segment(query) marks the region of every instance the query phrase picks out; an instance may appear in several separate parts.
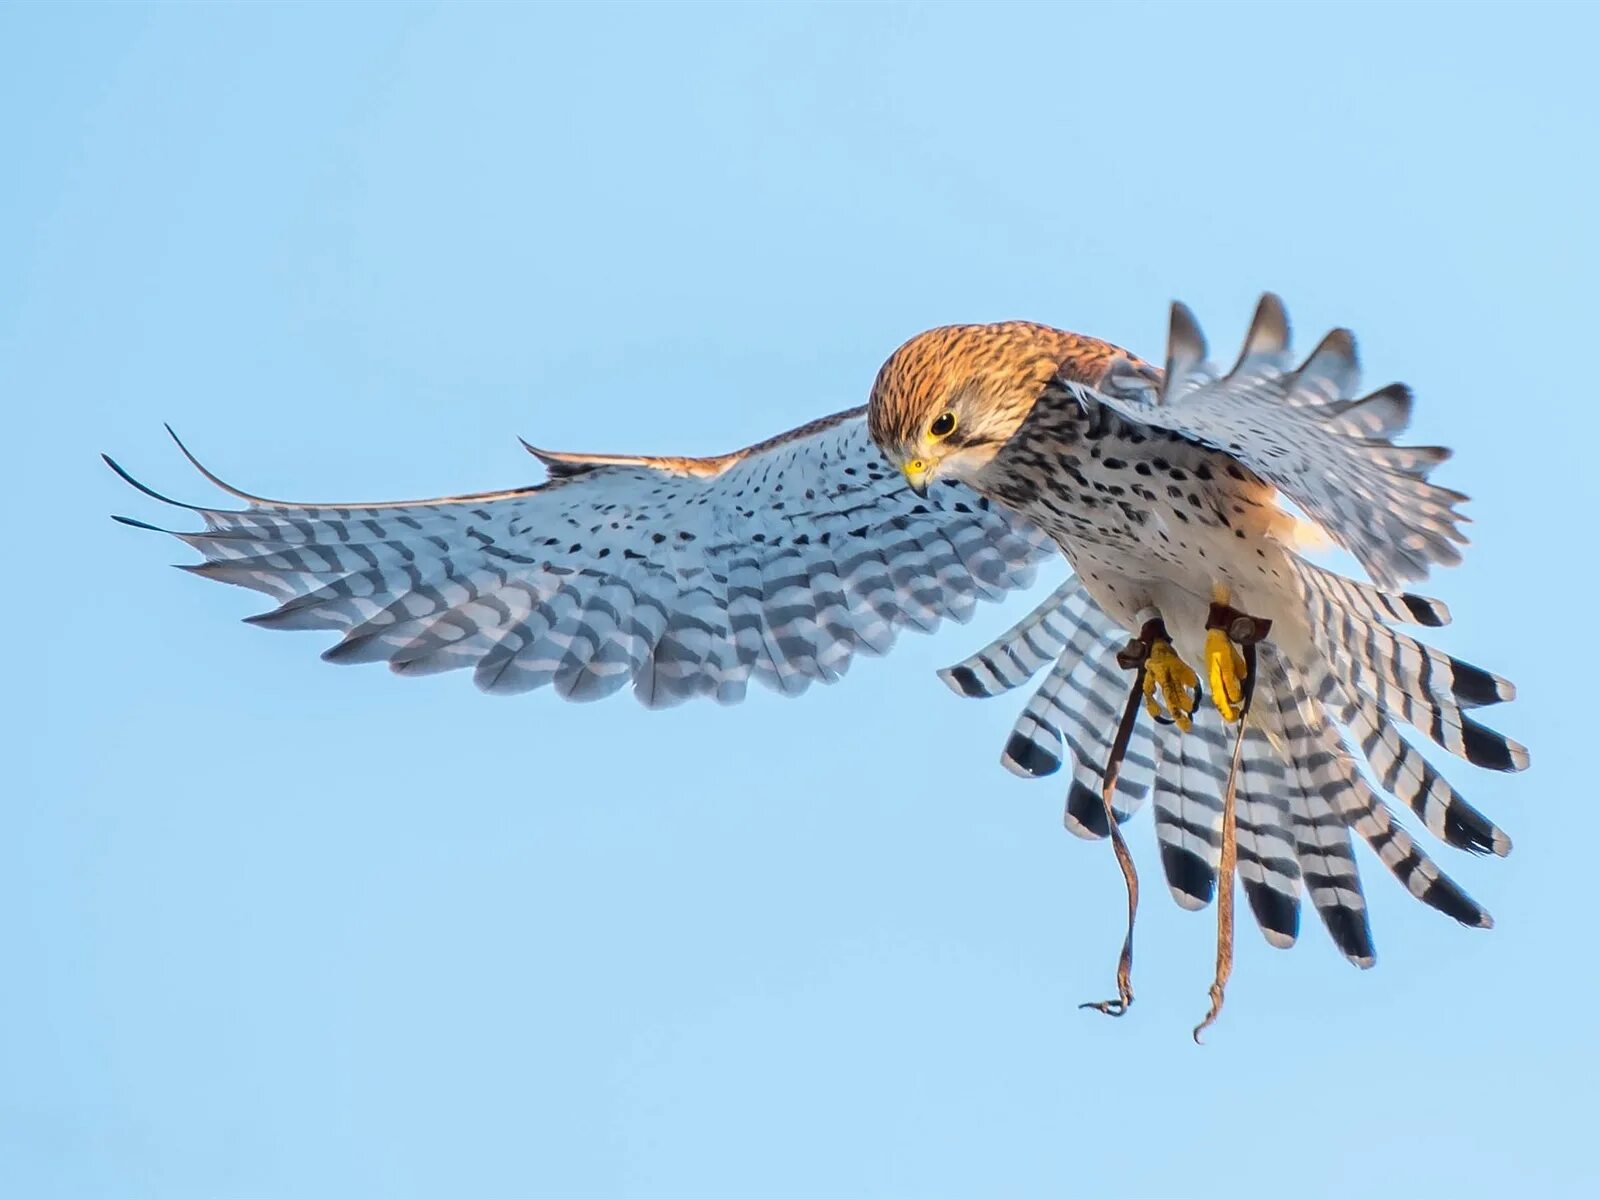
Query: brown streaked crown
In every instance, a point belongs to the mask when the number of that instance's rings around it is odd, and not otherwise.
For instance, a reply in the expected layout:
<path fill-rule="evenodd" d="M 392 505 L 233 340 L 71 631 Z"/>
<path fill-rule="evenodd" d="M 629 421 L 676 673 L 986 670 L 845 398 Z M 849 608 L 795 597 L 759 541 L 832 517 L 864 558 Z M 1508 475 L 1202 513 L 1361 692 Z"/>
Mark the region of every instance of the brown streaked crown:
<path fill-rule="evenodd" d="M 1091 385 L 1098 383 L 1114 358 L 1133 358 L 1110 343 L 1030 322 L 1014 321 L 983 325 L 957 325 L 937 328 L 917 335 L 898 348 L 883 365 L 874 384 L 868 407 L 869 432 L 880 448 L 915 445 L 929 421 L 941 411 L 965 399 L 969 413 L 959 432 L 963 442 L 1004 441 L 1015 431 L 1051 378 L 1058 374 Z"/>

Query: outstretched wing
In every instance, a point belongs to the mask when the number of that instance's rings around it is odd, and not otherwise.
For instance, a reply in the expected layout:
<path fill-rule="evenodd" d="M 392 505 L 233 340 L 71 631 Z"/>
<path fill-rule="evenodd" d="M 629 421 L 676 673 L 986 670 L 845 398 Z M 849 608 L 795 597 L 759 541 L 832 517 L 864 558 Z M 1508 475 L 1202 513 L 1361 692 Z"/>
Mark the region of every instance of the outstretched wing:
<path fill-rule="evenodd" d="M 342 638 L 322 656 L 334 662 L 387 661 L 401 675 L 471 668 L 479 688 L 502 694 L 549 685 L 569 699 L 596 699 L 630 683 L 643 703 L 658 707 L 703 694 L 727 703 L 742 699 L 751 678 L 790 696 L 841 676 L 855 653 L 886 653 L 902 628 L 931 630 L 945 617 L 966 621 L 977 602 L 1030 582 L 1035 562 L 1054 551 L 1043 534 L 954 483 L 919 500 L 882 458 L 867 436 L 862 408 L 827 417 L 751 448 L 712 459 L 676 459 L 566 455 L 534 450 L 552 476 L 544 485 L 407 503 L 295 504 L 259 498 L 229 487 L 189 456 L 208 480 L 247 503 L 240 510 L 185 506 L 201 518 L 203 531 L 175 534 L 205 558 L 188 571 L 272 595 L 279 606 L 249 620 L 272 628 L 337 630 Z M 125 479 L 156 499 L 167 501 L 106 459 Z"/>
<path fill-rule="evenodd" d="M 1390 439 L 1409 424 L 1412 402 L 1409 390 L 1398 383 L 1358 398 L 1359 368 L 1352 334 L 1342 329 L 1329 333 L 1301 366 L 1291 366 L 1287 317 L 1279 299 L 1264 295 L 1236 366 L 1221 379 L 1206 361 L 1206 343 L 1190 311 L 1174 304 L 1165 372 L 1128 360 L 1114 365 L 1095 390 L 1073 385 L 1084 403 L 1102 402 L 1127 419 L 1172 432 L 1228 454 L 1277 489 L 1352 554 L 1386 588 L 1426 577 L 1432 565 L 1459 563 L 1465 517 L 1454 508 L 1465 496 L 1427 481 L 1428 472 L 1450 455 L 1446 448 L 1397 446 Z"/>

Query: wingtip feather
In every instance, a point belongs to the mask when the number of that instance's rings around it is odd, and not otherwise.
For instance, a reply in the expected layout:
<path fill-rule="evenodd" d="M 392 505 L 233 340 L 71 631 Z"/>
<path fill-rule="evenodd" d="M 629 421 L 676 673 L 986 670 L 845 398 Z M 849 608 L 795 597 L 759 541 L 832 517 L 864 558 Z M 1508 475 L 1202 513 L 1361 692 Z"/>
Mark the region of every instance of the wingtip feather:
<path fill-rule="evenodd" d="M 161 493 L 139 480 L 108 454 L 102 453 L 101 457 L 104 463 L 123 481 L 145 495 L 160 502 L 175 507 L 194 510 L 195 506 L 173 499 Z"/>
<path fill-rule="evenodd" d="M 177 434 L 170 424 L 164 423 L 164 428 L 178 449 L 199 474 L 214 486 L 234 497 L 254 505 L 277 507 L 285 507 L 287 502 L 269 499 L 246 492 L 226 482 L 207 467 L 193 454 Z"/>
<path fill-rule="evenodd" d="M 1280 297 L 1271 292 L 1264 292 L 1260 299 L 1238 358 L 1229 375 L 1235 375 L 1250 362 L 1257 359 L 1271 359 L 1286 352 L 1289 345 L 1289 327 L 1286 309 Z"/>

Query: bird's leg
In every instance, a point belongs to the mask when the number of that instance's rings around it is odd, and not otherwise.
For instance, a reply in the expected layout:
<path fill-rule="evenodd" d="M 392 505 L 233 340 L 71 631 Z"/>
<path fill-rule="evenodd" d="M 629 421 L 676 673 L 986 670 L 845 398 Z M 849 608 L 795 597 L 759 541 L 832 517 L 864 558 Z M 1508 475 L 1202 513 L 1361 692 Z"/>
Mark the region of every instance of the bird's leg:
<path fill-rule="evenodd" d="M 1217 950 L 1214 980 L 1209 990 L 1211 1008 L 1192 1034 L 1198 1045 L 1203 1031 L 1216 1021 L 1222 1008 L 1233 959 L 1233 914 L 1236 862 L 1236 797 L 1246 724 L 1256 682 L 1257 644 L 1270 629 L 1270 621 L 1251 617 L 1220 603 L 1213 603 L 1207 624 L 1207 657 L 1213 681 L 1214 698 L 1226 721 L 1237 721 L 1238 728 L 1223 797 L 1222 847 L 1218 871 Z M 1226 674 L 1219 683 L 1219 657 L 1233 670 L 1232 691 Z M 1220 637 L 1223 654 L 1216 653 L 1213 648 L 1213 637 Z"/>
<path fill-rule="evenodd" d="M 1156 646 L 1165 646 L 1170 655 L 1171 650 L 1165 627 L 1158 617 L 1146 622 L 1139 637 L 1132 640 L 1116 655 L 1119 665 L 1136 673 L 1102 776 L 1102 798 L 1112 846 L 1125 880 L 1128 900 L 1128 925 L 1116 973 L 1118 996 L 1115 1000 L 1083 1003 L 1080 1007 L 1093 1009 L 1107 1015 L 1121 1017 L 1132 1003 L 1131 974 L 1133 954 L 1133 933 L 1138 904 L 1138 877 L 1130 854 L 1115 816 L 1113 798 L 1120 767 L 1127 750 L 1142 696 L 1150 705 L 1147 672 Z M 1180 667 L 1184 664 L 1173 655 Z"/>

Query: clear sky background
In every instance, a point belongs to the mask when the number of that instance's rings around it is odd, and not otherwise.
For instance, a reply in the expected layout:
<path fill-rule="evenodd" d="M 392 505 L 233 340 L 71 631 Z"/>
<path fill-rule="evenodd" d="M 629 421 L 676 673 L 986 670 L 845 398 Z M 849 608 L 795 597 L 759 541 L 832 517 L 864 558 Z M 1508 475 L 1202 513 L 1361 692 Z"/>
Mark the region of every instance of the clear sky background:
<path fill-rule="evenodd" d="M 4 783 L 0 837 L 0 1194 L 19 1197 L 1232 1197 L 1594 1195 L 1599 1039 L 1594 922 L 1595 550 L 1596 21 L 1581 8 L 1280 6 L 631 8 L 10 5 L 0 11 L 0 402 L 5 410 Z M 1062 831 L 1060 782 L 1019 782 L 996 764 L 1019 700 L 960 701 L 933 678 L 1029 607 L 1023 595 L 791 703 L 764 693 L 738 709 L 484 698 L 463 674 L 409 681 L 316 661 L 324 639 L 239 626 L 262 598 L 170 571 L 184 547 L 110 522 L 110 512 L 174 521 L 99 465 L 102 449 L 181 498 L 210 497 L 161 433 L 167 419 L 227 478 L 290 499 L 396 498 L 523 483 L 537 476 L 515 435 L 570 449 L 718 452 L 862 400 L 882 357 L 934 323 L 1026 317 L 1099 334 L 1159 357 L 1169 298 L 1189 300 L 1226 355 L 1263 287 L 1283 293 L 1306 345 L 1336 322 L 1358 330 L 1373 385 L 1403 377 L 1419 391 L 1418 439 L 1457 447 L 1440 479 L 1475 496 L 1468 563 L 1433 581 L 1458 616 L 1440 642 L 1522 685 L 1502 723 L 1535 751 L 1527 775 L 1452 774 L 1517 840 L 1509 861 L 1440 858 L 1499 918 L 1492 934 L 1465 930 L 1408 898 L 1363 850 L 1381 963 L 1349 968 L 1308 913 L 1300 948 L 1278 953 L 1245 927 L 1227 1011 L 1204 1050 L 1188 1041 L 1210 978 L 1213 918 L 1177 910 L 1160 882 L 1148 815 L 1131 829 L 1147 883 L 1133 1015 L 1117 1023 L 1074 1008 L 1106 993 L 1121 932 L 1121 884 L 1108 849 Z"/>

